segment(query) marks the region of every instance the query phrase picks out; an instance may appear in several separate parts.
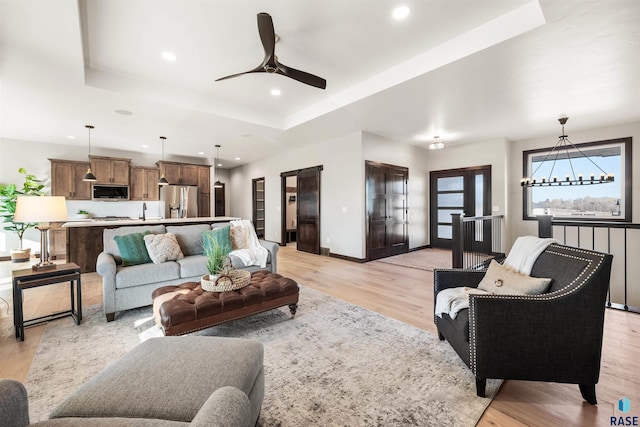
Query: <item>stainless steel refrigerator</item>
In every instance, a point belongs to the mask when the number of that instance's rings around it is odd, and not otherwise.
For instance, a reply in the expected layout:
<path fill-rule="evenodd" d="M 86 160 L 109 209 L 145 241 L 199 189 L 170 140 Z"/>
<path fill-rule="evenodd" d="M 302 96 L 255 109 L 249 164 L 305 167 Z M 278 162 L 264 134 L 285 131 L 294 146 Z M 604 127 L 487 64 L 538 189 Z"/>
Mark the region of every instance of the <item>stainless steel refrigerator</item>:
<path fill-rule="evenodd" d="M 198 186 L 174 185 L 169 185 L 160 187 L 160 200 L 164 201 L 165 207 L 165 218 L 189 218 L 198 216 Z"/>

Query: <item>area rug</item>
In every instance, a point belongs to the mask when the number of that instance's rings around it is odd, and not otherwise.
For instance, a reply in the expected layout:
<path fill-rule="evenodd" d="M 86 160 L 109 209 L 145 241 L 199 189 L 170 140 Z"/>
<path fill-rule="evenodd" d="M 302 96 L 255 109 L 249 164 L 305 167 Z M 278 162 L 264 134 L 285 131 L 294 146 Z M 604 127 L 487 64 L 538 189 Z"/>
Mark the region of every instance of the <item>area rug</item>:
<path fill-rule="evenodd" d="M 299 310 L 293 321 L 285 307 L 201 331 L 200 335 L 250 338 L 261 341 L 265 348 L 265 394 L 259 426 L 474 426 L 499 387 L 500 381 L 487 381 L 487 398 L 476 397 L 474 377 L 448 344 L 428 332 L 367 310 L 306 287 L 301 287 Z M 70 318 L 57 320 L 48 324 L 25 382 L 29 394 L 31 422 L 45 419 L 57 403 L 101 369 L 142 341 L 162 334 L 153 322 L 151 307 L 130 310 L 118 316 L 114 322 L 106 322 L 100 305 L 85 309 L 82 325 L 75 325 Z M 206 361 L 191 360 L 183 362 L 206 369 Z"/>
<path fill-rule="evenodd" d="M 452 268 L 452 254 L 450 250 L 433 248 L 428 248 L 376 260 L 380 262 L 418 269 L 429 271 L 432 271 L 436 268 Z"/>

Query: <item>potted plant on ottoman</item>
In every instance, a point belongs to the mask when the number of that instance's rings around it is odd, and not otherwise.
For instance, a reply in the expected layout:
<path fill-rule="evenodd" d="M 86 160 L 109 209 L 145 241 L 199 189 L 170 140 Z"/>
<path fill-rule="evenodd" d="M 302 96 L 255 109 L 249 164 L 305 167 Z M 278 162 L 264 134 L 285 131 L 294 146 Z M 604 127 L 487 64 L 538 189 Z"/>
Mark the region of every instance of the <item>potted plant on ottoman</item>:
<path fill-rule="evenodd" d="M 3 219 L 5 230 L 12 231 L 16 233 L 19 239 L 19 249 L 15 249 L 11 250 L 11 258 L 12 262 L 24 262 L 30 260 L 30 248 L 23 249 L 23 238 L 25 231 L 38 225 L 35 223 L 15 223 L 14 219 L 17 197 L 22 195 L 31 196 L 43 195 L 41 191 L 45 186 L 33 175 L 28 174 L 24 168 L 19 168 L 18 172 L 26 177 L 21 189 L 14 184 L 0 184 L 0 215 Z"/>

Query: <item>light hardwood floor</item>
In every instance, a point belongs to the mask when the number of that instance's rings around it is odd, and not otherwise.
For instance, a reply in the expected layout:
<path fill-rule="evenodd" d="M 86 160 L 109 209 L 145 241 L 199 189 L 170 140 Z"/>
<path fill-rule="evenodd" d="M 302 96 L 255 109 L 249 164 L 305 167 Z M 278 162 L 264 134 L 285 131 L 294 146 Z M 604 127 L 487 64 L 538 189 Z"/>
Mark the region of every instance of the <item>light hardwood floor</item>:
<path fill-rule="evenodd" d="M 600 381 L 597 387 L 598 406 L 591 406 L 582 401 L 577 385 L 518 381 L 505 381 L 479 422 L 478 426 L 608 426 L 614 403 L 624 395 L 637 405 L 640 400 L 640 336 L 640 315 L 607 309 L 606 316 Z M 433 278 L 430 272 L 373 261 L 362 264 L 300 252 L 289 246 L 281 248 L 278 257 L 278 270 L 280 274 L 293 278 L 301 284 L 313 288 L 387 316 L 392 317 L 435 334 L 433 319 Z M 11 310 L 0 300 L 0 378 L 13 378 L 24 381 L 46 325 L 27 328 L 24 343 L 14 339 Z M 68 285 L 52 285 L 25 293 L 25 316 L 32 317 L 68 307 Z M 83 274 L 83 305 L 101 304 L 102 292 L 99 278 L 95 273 Z M 10 291 L 0 294 L 10 302 Z"/>

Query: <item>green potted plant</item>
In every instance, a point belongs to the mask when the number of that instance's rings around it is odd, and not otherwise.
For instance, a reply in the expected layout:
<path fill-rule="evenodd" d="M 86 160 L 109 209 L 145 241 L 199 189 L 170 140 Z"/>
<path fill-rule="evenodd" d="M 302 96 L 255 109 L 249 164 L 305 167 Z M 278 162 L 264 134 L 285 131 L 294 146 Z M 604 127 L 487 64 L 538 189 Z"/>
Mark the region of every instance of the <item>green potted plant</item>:
<path fill-rule="evenodd" d="M 19 248 L 11 250 L 11 256 L 12 262 L 21 262 L 28 261 L 30 257 L 30 248 L 23 249 L 23 238 L 25 231 L 38 225 L 35 223 L 18 223 L 14 221 L 17 197 L 22 195 L 31 196 L 43 195 L 41 191 L 45 186 L 34 175 L 28 174 L 24 168 L 19 168 L 18 172 L 24 176 L 24 181 L 22 188 L 18 188 L 16 184 L 0 184 L 0 216 L 3 220 L 5 230 L 15 232 L 19 240 Z"/>
<path fill-rule="evenodd" d="M 220 272 L 223 266 L 229 252 L 229 248 L 224 245 L 219 244 L 215 238 L 206 232 L 204 235 L 205 240 L 204 247 L 204 251 L 207 258 L 207 269 L 209 273 L 209 280 L 215 280 L 215 276 Z"/>
<path fill-rule="evenodd" d="M 79 218 L 83 219 L 87 219 L 91 216 L 90 215 L 88 211 L 83 209 L 79 209 L 77 212 L 76 217 Z"/>

